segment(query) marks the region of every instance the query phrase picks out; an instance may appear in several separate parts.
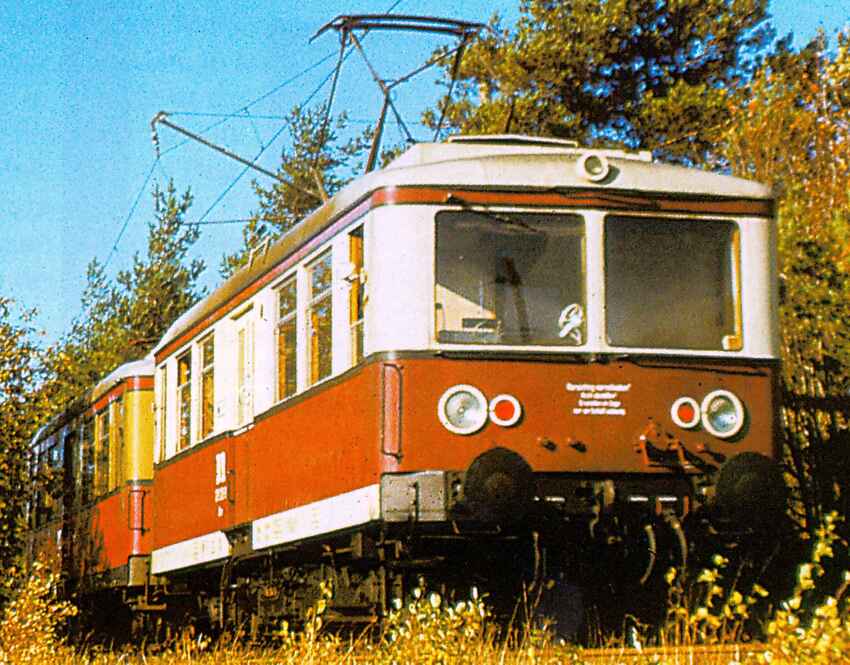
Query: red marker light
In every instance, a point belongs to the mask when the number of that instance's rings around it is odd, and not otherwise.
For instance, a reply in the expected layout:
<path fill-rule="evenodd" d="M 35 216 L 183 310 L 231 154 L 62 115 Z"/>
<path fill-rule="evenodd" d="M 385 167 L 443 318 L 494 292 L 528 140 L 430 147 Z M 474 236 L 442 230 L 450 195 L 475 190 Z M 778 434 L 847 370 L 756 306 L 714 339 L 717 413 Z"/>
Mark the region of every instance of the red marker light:
<path fill-rule="evenodd" d="M 511 420 L 515 413 L 515 407 L 509 400 L 502 400 L 495 404 L 493 412 L 494 416 L 503 421 Z"/>
<path fill-rule="evenodd" d="M 689 422 L 693 420 L 696 415 L 696 411 L 690 403 L 684 402 L 679 405 L 677 414 L 678 414 L 679 419 L 685 422 Z"/>
<path fill-rule="evenodd" d="M 696 400 L 690 397 L 679 397 L 673 404 L 670 412 L 673 422 L 680 427 L 687 429 L 692 429 L 699 423 L 701 414 L 699 405 Z"/>
<path fill-rule="evenodd" d="M 490 420 L 496 424 L 505 427 L 512 426 L 518 422 L 522 414 L 522 408 L 518 400 L 511 395 L 506 394 L 502 394 L 495 397 L 490 401 L 489 410 Z"/>

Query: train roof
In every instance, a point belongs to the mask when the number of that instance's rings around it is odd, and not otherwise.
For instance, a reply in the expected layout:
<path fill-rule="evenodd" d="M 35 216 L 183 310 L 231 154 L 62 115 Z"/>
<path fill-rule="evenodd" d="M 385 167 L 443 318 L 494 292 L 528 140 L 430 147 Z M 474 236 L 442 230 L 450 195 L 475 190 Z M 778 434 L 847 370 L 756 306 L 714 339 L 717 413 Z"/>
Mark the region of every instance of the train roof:
<path fill-rule="evenodd" d="M 652 161 L 649 151 L 631 152 L 622 150 L 581 148 L 574 141 L 517 135 L 490 135 L 486 136 L 456 136 L 443 143 L 421 143 L 414 145 L 383 168 L 355 179 L 291 230 L 276 240 L 263 255 L 235 273 L 204 299 L 178 317 L 154 349 L 156 355 L 187 330 L 215 312 L 230 299 L 268 272 L 295 249 L 305 243 L 345 212 L 351 209 L 378 189 L 393 187 L 471 187 L 481 190 L 563 191 L 573 189 L 647 193 L 664 192 L 676 196 L 697 195 L 707 197 L 769 200 L 774 196 L 768 187 L 753 181 L 681 166 Z M 599 183 L 582 178 L 575 165 L 587 154 L 603 156 L 611 166 L 611 176 Z"/>
<path fill-rule="evenodd" d="M 90 401 L 94 402 L 113 388 L 128 378 L 146 376 L 152 376 L 154 371 L 154 360 L 152 354 L 140 360 L 128 362 L 118 367 L 96 384 L 90 396 Z"/>
<path fill-rule="evenodd" d="M 118 367 L 97 383 L 94 388 L 78 398 L 60 413 L 54 416 L 46 423 L 38 429 L 31 441 L 31 445 L 35 444 L 47 434 L 56 430 L 82 413 L 107 392 L 125 380 L 132 377 L 152 376 L 154 371 L 154 360 L 151 354 L 143 359 L 126 363 Z"/>

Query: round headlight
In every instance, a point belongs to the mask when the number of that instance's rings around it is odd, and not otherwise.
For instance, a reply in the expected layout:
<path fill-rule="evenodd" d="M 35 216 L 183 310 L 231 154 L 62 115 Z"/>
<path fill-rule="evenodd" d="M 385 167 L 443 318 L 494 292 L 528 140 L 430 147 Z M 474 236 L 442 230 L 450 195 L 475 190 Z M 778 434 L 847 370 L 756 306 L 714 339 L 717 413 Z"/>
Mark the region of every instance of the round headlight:
<path fill-rule="evenodd" d="M 702 402 L 701 408 L 703 425 L 710 434 L 720 438 L 729 438 L 735 436 L 744 425 L 745 413 L 741 400 L 734 394 L 727 390 L 715 390 L 707 395 Z"/>
<path fill-rule="evenodd" d="M 607 159 L 604 155 L 590 152 L 585 152 L 578 160 L 576 164 L 576 170 L 578 177 L 594 182 L 599 182 L 607 178 L 610 172 L 610 166 Z"/>
<path fill-rule="evenodd" d="M 474 433 L 481 429 L 487 421 L 488 413 L 487 400 L 481 391 L 473 386 L 465 384 L 458 384 L 445 391 L 438 402 L 438 417 L 445 428 L 454 433 L 465 435 Z"/>

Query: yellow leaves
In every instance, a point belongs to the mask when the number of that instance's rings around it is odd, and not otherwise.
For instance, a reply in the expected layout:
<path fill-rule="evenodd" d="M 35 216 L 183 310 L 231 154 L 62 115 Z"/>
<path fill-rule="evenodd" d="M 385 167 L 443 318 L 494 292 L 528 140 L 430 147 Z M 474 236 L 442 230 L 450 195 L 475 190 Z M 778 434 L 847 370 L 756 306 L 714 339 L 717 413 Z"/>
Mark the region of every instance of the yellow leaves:
<path fill-rule="evenodd" d="M 713 584 L 719 577 L 718 571 L 710 569 L 703 569 L 700 574 L 697 580 L 698 583 L 704 583 Z"/>
<path fill-rule="evenodd" d="M 713 565 L 719 568 L 725 567 L 729 562 L 727 558 L 717 553 L 713 555 L 712 560 Z"/>
<path fill-rule="evenodd" d="M 68 618 L 77 615 L 77 609 L 72 604 L 55 599 L 55 590 L 58 580 L 42 562 L 36 562 L 29 574 L 24 580 L 19 592 L 5 607 L 0 625 L 0 662 L 21 663 L 51 662 L 56 656 L 64 650 L 59 634 L 60 627 Z"/>
<path fill-rule="evenodd" d="M 814 582 L 812 579 L 813 564 L 807 563 L 800 566 L 798 572 L 798 582 L 800 590 L 806 590 L 814 588 Z"/>

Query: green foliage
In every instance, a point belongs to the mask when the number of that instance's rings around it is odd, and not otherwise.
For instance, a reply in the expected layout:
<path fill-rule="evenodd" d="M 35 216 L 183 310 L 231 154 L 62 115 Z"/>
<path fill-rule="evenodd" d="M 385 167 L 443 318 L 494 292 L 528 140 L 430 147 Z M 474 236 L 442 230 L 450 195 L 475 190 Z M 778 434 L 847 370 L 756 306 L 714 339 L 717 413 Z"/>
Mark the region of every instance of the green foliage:
<path fill-rule="evenodd" d="M 465 133 L 522 133 L 570 138 L 589 145 L 607 141 L 623 142 L 632 147 L 661 149 L 665 154 L 695 158 L 705 154 L 710 147 L 705 128 L 722 125 L 728 117 L 727 96 L 748 78 L 757 62 L 757 55 L 773 34 L 765 22 L 767 0 L 612 0 L 606 3 L 595 0 L 522 0 L 519 21 L 513 29 L 504 28 L 496 16 L 491 22 L 491 31 L 481 35 L 464 54 L 459 73 L 459 82 L 451 99 L 442 99 L 439 110 L 426 112 L 425 121 L 433 126 L 443 108 L 449 125 Z"/>
<path fill-rule="evenodd" d="M 35 313 L 31 310 L 20 311 L 13 300 L 0 296 L 0 570 L 7 570 L 15 565 L 20 551 L 22 531 L 25 523 L 27 493 L 21 489 L 28 487 L 27 451 L 29 441 L 43 414 L 44 398 L 36 389 L 43 380 L 42 352 L 36 340 L 37 333 L 31 324 Z M 0 605 L 6 598 L 7 587 L 0 586 Z"/>
<path fill-rule="evenodd" d="M 292 109 L 286 122 L 292 146 L 282 152 L 281 165 L 277 172 L 280 180 L 267 189 L 254 181 L 254 187 L 260 206 L 243 229 L 243 247 L 235 253 L 223 256 L 220 268 L 222 276 L 227 277 L 247 263 L 251 251 L 268 239 L 273 239 L 288 231 L 330 198 L 350 180 L 355 170 L 361 168 L 358 161 L 368 147 L 371 131 L 367 130 L 346 140 L 339 138 L 348 128 L 347 116 L 343 113 L 325 123 L 325 106 L 308 109 L 297 106 Z"/>
<path fill-rule="evenodd" d="M 87 285 L 82 297 L 82 312 L 73 322 L 71 330 L 62 340 L 50 359 L 54 402 L 60 409 L 122 363 L 144 357 L 176 318 L 195 303 L 202 295 L 196 283 L 205 266 L 202 260 L 188 260 L 188 253 L 199 236 L 198 227 L 185 224 L 185 216 L 193 201 L 188 191 L 179 197 L 172 182 L 163 190 L 156 186 L 153 192 L 156 218 L 148 224 L 148 244 L 146 255 L 134 254 L 132 268 L 118 272 L 113 283 L 106 277 L 103 266 L 95 259 L 88 265 Z"/>

